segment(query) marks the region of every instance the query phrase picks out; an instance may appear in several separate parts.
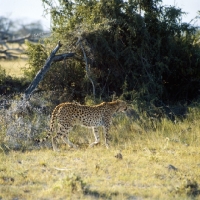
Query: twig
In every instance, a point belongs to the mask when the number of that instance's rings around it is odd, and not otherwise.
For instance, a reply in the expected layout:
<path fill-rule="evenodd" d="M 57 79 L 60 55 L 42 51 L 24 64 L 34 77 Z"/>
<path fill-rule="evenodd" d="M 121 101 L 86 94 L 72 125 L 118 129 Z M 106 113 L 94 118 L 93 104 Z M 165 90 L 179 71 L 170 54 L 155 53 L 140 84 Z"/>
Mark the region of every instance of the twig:
<path fill-rule="evenodd" d="M 151 76 L 148 72 L 144 63 L 143 60 L 147 63 L 145 64 L 149 64 L 147 60 L 146 59 L 142 57 L 142 54 L 141 56 L 141 60 L 147 75 L 148 75 L 149 79 L 153 82 L 153 80 Z"/>
<path fill-rule="evenodd" d="M 93 89 L 93 96 L 95 101 L 95 87 L 94 83 L 92 79 L 89 75 L 89 71 L 87 59 L 86 54 L 82 45 L 80 37 L 78 41 L 76 44 L 80 44 L 80 46 L 83 52 L 85 63 L 86 61 L 86 68 L 85 66 L 86 71 L 86 75 L 90 81 L 92 85 Z"/>
<path fill-rule="evenodd" d="M 52 168 L 60 171 L 65 171 L 70 170 L 72 169 L 62 168 L 54 167 Z"/>
<path fill-rule="evenodd" d="M 102 95 L 106 86 L 108 79 L 108 78 L 110 74 L 111 70 L 109 68 L 109 70 L 105 83 L 100 96 Z"/>

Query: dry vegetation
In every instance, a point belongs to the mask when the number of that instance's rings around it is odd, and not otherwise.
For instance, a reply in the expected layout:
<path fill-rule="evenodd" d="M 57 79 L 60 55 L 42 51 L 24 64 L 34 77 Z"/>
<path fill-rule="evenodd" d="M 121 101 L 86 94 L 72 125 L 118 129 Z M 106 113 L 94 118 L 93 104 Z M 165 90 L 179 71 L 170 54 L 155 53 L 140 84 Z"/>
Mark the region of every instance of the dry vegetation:
<path fill-rule="evenodd" d="M 30 114 L 23 117 L 20 115 L 16 116 L 16 102 L 20 101 L 16 99 L 8 110 L 1 109 L 0 152 L 0 198 L 3 199 L 192 199 L 199 198 L 200 192 L 199 186 L 200 182 L 200 152 L 199 145 L 200 139 L 199 135 L 200 125 L 200 111 L 197 105 L 189 108 L 189 112 L 184 120 L 177 119 L 175 123 L 164 117 L 161 121 L 146 117 L 145 113 L 141 113 L 139 118 L 135 115 L 127 117 L 125 113 L 114 116 L 113 123 L 110 133 L 112 136 L 111 148 L 106 150 L 102 136 L 100 145 L 93 148 L 88 148 L 88 144 L 94 140 L 93 136 L 90 130 L 78 127 L 76 127 L 70 135 L 70 139 L 80 147 L 77 150 L 69 148 L 61 143 L 60 146 L 60 152 L 53 152 L 50 143 L 43 144 L 39 148 L 32 142 L 34 138 L 44 134 L 48 127 L 49 115 L 36 109 Z M 39 96 L 34 96 L 32 100 L 32 104 L 37 101 L 37 105 L 46 105 L 47 101 Z"/>

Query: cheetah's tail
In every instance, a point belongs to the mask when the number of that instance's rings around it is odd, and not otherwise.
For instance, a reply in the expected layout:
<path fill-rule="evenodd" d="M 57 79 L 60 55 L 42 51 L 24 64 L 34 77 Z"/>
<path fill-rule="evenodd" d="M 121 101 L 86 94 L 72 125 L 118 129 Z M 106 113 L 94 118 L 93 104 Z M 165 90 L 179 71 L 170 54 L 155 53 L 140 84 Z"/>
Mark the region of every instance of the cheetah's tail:
<path fill-rule="evenodd" d="M 57 105 L 59 106 L 56 106 L 52 113 L 51 118 L 50 126 L 50 130 L 49 130 L 47 135 L 45 135 L 47 136 L 41 139 L 35 139 L 36 144 L 37 143 L 41 143 L 45 141 L 50 138 L 53 132 L 54 127 L 54 123 L 56 116 L 57 113 L 61 105 Z"/>
<path fill-rule="evenodd" d="M 36 144 L 37 143 L 41 143 L 45 141 L 50 138 L 52 134 L 51 133 L 50 131 L 46 136 L 47 137 L 45 137 L 41 139 L 37 139 L 39 138 L 35 139 Z"/>

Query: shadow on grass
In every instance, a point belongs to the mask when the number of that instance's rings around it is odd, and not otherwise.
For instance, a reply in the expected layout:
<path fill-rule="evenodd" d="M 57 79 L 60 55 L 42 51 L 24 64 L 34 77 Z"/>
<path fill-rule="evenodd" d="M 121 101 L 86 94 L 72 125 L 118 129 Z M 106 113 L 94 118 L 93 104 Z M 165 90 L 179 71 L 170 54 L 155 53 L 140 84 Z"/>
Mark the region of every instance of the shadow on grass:
<path fill-rule="evenodd" d="M 89 188 L 85 188 L 84 190 L 84 194 L 85 196 L 89 196 L 93 198 L 97 198 L 98 200 L 98 198 L 105 199 L 113 199 L 113 197 L 116 197 L 120 194 L 117 192 L 107 192 L 109 193 L 104 192 L 100 192 L 96 190 L 90 190 Z"/>

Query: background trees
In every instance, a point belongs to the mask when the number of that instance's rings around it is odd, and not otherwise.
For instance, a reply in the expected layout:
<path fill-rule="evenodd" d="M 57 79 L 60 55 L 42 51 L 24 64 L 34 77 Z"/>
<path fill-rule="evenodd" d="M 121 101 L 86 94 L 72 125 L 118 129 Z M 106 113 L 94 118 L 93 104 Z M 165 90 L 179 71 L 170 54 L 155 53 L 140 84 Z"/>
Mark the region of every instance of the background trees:
<path fill-rule="evenodd" d="M 131 0 L 127 1 L 119 0 L 72 0 L 74 1 L 59 0 L 59 6 L 54 6 L 50 0 L 43 0 L 44 5 L 48 7 L 52 17 L 52 36 L 45 42 L 45 48 L 31 45 L 29 45 L 28 51 L 31 67 L 27 75 L 34 76 L 36 69 L 41 66 L 45 59 L 45 55 L 58 40 L 61 40 L 63 44 L 62 52 L 67 52 L 72 51 L 77 53 L 74 59 L 66 60 L 58 64 L 54 64 L 46 77 L 40 87 L 46 90 L 59 89 L 63 91 L 74 99 L 82 100 L 88 95 L 92 95 L 92 86 L 87 77 L 85 71 L 85 62 L 80 44 L 81 43 L 86 53 L 90 76 L 93 79 L 96 91 L 96 98 L 108 99 L 114 93 L 128 100 L 138 99 L 143 102 L 151 102 L 156 104 L 165 103 L 170 103 L 180 101 L 188 102 L 198 97 L 200 83 L 199 79 L 200 73 L 200 53 L 198 28 L 187 23 L 182 23 L 181 16 L 184 14 L 181 9 L 170 6 L 169 8 L 161 5 L 161 0 L 154 0 L 148 1 L 144 0 L 138 1 Z"/>
<path fill-rule="evenodd" d="M 26 78 L 22 77 L 13 77 L 6 73 L 5 67 L 3 67 L 5 62 L 3 61 L 8 61 L 7 63 L 11 62 L 10 63 L 10 64 L 13 74 L 15 74 L 15 70 L 13 65 L 20 62 L 21 61 L 26 59 L 28 57 L 24 54 L 25 50 L 25 41 L 28 40 L 32 42 L 38 42 L 38 37 L 36 37 L 36 33 L 43 32 L 43 28 L 40 22 L 33 22 L 29 24 L 23 24 L 22 22 L 18 21 L 14 21 L 6 17 L 4 17 L 0 16 L 0 72 L 0 92 L 1 96 L 2 94 L 6 95 L 20 92 L 24 91 L 27 86 L 28 86 L 29 82 Z"/>

